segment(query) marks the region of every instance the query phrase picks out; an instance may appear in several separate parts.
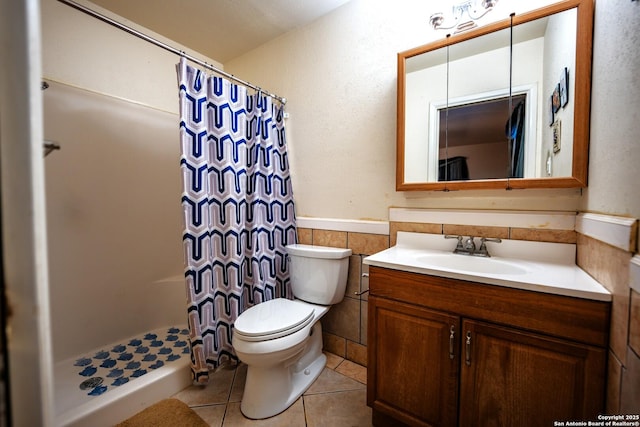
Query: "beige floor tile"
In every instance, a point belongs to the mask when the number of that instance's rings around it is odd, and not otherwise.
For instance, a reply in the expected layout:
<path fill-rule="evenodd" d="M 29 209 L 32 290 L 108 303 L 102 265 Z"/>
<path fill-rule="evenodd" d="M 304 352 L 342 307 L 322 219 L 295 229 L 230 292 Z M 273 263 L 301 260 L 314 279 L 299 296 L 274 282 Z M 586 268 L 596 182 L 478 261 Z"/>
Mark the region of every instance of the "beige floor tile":
<path fill-rule="evenodd" d="M 335 370 L 340 373 L 346 376 L 363 384 L 367 384 L 367 369 L 363 366 L 359 365 L 348 360 L 344 360 Z"/>
<path fill-rule="evenodd" d="M 305 395 L 343 391 L 365 389 L 365 386 L 361 383 L 345 376 L 330 369 L 325 368 L 318 378 L 304 394 Z"/>
<path fill-rule="evenodd" d="M 335 370 L 336 367 L 343 361 L 344 361 L 344 358 L 329 352 L 324 352 L 327 358 L 326 366 L 327 368 Z"/>
<path fill-rule="evenodd" d="M 196 407 L 192 408 L 194 412 L 198 415 L 211 427 L 222 427 L 225 415 L 226 409 L 226 404 L 219 404 L 217 405 L 213 405 Z"/>
<path fill-rule="evenodd" d="M 307 427 L 313 427 L 339 426 L 360 427 L 367 427 L 371 426 L 371 409 L 366 406 L 366 390 L 356 390 L 350 391 L 310 395 L 304 395 L 304 403 L 306 415 Z"/>
<path fill-rule="evenodd" d="M 210 375 L 209 382 L 206 386 L 197 386 L 193 385 L 179 392 L 173 396 L 190 406 L 199 406 L 213 404 L 222 404 L 228 401 L 235 372 L 235 368 L 222 368 Z"/>
<path fill-rule="evenodd" d="M 246 377 L 248 365 L 243 363 L 238 366 L 233 383 L 230 396 L 229 398 L 229 402 L 240 402 L 242 399 Z"/>
<path fill-rule="evenodd" d="M 257 427 L 354 426 L 371 426 L 371 411 L 366 405 L 366 368 L 327 351 L 327 366 L 305 394 L 286 410 L 280 414 L 265 420 L 252 420 L 241 415 L 240 406 L 246 378 L 247 364 L 240 364 L 237 368 L 233 367 L 222 368 L 211 374 L 209 384 L 205 386 L 190 386 L 173 396 L 187 404 L 212 427 Z M 338 369 L 341 373 L 332 369 Z"/>
<path fill-rule="evenodd" d="M 290 407 L 282 413 L 270 418 L 262 420 L 250 420 L 242 415 L 239 402 L 229 403 L 227 406 L 227 411 L 223 425 L 225 427 L 242 427 L 246 426 L 253 427 L 301 427 L 305 426 L 305 411 L 301 397 Z"/>

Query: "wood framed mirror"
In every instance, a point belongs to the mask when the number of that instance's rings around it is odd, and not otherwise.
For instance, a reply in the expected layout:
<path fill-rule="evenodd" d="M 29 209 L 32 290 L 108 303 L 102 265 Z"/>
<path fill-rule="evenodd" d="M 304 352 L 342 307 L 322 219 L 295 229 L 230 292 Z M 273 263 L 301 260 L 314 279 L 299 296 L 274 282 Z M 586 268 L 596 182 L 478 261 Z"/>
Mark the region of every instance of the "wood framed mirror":
<path fill-rule="evenodd" d="M 578 188 L 587 186 L 594 0 L 566 0 L 528 13 L 512 16 L 498 22 L 399 53 L 398 58 L 396 189 L 400 191 L 548 188 Z M 492 130 L 483 129 L 490 122 L 495 122 Z"/>

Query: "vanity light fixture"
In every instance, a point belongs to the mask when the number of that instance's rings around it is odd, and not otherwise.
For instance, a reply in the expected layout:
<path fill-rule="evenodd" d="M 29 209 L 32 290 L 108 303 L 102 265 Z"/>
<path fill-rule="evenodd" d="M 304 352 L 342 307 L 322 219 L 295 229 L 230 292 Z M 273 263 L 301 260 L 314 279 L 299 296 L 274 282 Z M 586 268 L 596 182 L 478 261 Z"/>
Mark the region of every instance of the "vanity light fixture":
<path fill-rule="evenodd" d="M 447 30 L 455 28 L 454 33 L 470 30 L 477 27 L 476 21 L 480 19 L 493 9 L 498 0 L 465 0 L 459 2 L 452 7 L 451 13 L 446 16 L 442 11 L 431 15 L 429 21 L 433 28 L 437 30 L 440 29 Z"/>

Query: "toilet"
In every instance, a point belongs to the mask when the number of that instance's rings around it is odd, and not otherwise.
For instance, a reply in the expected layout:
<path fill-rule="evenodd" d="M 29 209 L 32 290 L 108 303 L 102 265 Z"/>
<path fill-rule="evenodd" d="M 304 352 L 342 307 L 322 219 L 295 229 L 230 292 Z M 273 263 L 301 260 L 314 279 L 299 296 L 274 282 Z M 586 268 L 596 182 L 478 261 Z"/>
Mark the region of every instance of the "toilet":
<path fill-rule="evenodd" d="M 322 352 L 322 332 L 320 319 L 329 309 L 331 305 L 341 302 L 344 297 L 347 279 L 350 249 L 294 244 L 285 247 L 290 261 L 290 279 L 294 300 L 279 298 L 270 300 L 254 306 L 243 312 L 235 321 L 232 341 L 237 357 L 248 366 L 241 411 L 247 417 L 253 419 L 263 419 L 279 414 L 295 402 L 323 371 L 327 358 Z"/>

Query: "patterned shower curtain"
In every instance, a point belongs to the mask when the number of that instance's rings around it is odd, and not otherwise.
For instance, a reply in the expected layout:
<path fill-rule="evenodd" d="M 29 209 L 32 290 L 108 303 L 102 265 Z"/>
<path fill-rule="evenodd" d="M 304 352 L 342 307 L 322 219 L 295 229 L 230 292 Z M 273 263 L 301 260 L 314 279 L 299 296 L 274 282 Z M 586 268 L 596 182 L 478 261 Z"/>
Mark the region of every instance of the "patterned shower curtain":
<path fill-rule="evenodd" d="M 179 79 L 181 164 L 183 188 L 182 202 L 184 221 L 183 239 L 193 380 L 198 383 L 208 383 L 208 371 L 231 359 L 236 359 L 231 343 L 234 322 L 238 315 L 255 304 L 278 297 L 291 298 L 288 268 L 285 245 L 296 242 L 295 213 L 286 147 L 283 108 L 273 103 L 271 97 L 260 94 L 248 94 L 245 87 L 236 85 L 220 77 L 209 76 L 190 66 L 183 57 L 177 67 Z"/>

